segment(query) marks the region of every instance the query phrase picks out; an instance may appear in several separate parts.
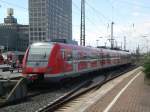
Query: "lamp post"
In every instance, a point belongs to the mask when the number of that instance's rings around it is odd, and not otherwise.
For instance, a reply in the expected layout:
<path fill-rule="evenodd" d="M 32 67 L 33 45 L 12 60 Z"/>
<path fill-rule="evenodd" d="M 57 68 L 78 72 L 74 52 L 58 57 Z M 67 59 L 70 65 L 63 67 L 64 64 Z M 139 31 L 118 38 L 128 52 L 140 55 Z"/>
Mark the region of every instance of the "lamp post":
<path fill-rule="evenodd" d="M 113 31 L 114 22 L 112 22 L 111 25 L 111 36 L 110 40 L 111 44 L 111 48 L 112 50 L 114 46 L 114 42 Z"/>

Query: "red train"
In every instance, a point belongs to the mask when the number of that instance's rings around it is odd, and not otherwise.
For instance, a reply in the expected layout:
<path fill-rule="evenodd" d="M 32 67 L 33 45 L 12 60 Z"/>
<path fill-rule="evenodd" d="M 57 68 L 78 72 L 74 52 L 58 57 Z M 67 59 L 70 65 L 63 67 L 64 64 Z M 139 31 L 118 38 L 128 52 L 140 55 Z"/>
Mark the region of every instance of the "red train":
<path fill-rule="evenodd" d="M 131 62 L 130 57 L 130 53 L 128 52 L 123 51 L 106 49 L 100 48 L 93 48 L 80 46 L 67 44 L 60 43 L 40 42 L 38 43 L 33 43 L 27 50 L 23 60 L 23 76 L 33 80 L 40 78 L 48 78 L 56 80 L 61 79 L 68 77 L 74 77 L 82 74 L 100 69 L 102 69 L 121 65 L 128 64 Z"/>

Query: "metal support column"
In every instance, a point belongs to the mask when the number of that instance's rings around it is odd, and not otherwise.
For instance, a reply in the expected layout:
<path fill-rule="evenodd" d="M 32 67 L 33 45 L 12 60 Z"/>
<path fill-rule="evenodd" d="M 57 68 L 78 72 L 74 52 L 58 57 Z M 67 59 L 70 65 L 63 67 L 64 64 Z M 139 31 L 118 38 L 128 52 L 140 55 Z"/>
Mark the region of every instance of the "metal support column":
<path fill-rule="evenodd" d="M 80 45 L 85 46 L 85 0 L 81 0 L 81 23 L 80 36 Z"/>
<path fill-rule="evenodd" d="M 111 49 L 115 48 L 114 47 L 114 43 L 113 32 L 113 28 L 114 22 L 112 22 L 111 25 L 111 40 L 110 38 L 111 42 Z"/>

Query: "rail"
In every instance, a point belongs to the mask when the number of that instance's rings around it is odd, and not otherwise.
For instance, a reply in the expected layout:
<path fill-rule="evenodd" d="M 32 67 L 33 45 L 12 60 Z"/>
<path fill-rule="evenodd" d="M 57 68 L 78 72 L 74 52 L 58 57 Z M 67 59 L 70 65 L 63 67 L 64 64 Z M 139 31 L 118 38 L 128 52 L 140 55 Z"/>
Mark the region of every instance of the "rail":
<path fill-rule="evenodd" d="M 52 102 L 51 102 L 42 108 L 41 108 L 35 112 L 50 112 L 54 111 L 60 107 L 62 105 L 67 102 L 68 102 L 73 99 L 91 90 L 100 88 L 100 87 L 111 80 L 112 80 L 117 77 L 118 77 L 127 72 L 128 72 L 134 68 L 138 67 L 137 66 L 135 67 L 131 67 L 131 68 L 117 74 L 118 75 L 112 76 L 105 76 L 105 79 L 103 81 L 99 81 L 93 84 L 91 83 L 94 82 L 94 78 L 93 80 L 89 80 L 83 83 L 76 88 L 70 92 L 66 94 L 58 99 Z M 88 84 L 90 86 L 85 86 Z"/>

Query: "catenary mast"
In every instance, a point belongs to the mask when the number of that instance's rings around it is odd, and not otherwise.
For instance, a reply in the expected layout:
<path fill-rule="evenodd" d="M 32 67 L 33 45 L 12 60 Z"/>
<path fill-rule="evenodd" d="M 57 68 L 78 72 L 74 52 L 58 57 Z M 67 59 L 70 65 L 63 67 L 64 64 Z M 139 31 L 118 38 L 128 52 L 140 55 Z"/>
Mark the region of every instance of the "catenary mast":
<path fill-rule="evenodd" d="M 81 0 L 81 23 L 80 36 L 80 44 L 81 46 L 85 46 L 85 0 Z"/>

